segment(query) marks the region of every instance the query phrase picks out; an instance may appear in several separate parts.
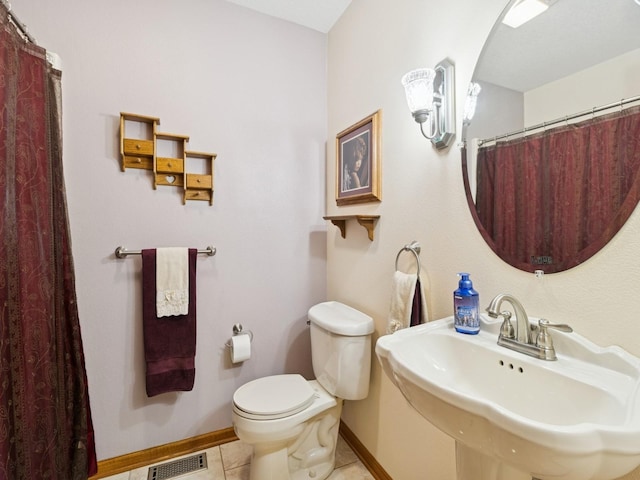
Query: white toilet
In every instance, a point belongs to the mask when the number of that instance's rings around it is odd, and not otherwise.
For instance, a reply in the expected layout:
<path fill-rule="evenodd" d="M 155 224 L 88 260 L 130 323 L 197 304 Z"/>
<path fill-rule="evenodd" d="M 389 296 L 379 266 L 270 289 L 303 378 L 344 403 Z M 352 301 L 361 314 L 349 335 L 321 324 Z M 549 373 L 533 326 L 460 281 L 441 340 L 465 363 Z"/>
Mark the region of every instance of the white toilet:
<path fill-rule="evenodd" d="M 368 395 L 371 359 L 371 335 L 374 329 L 372 318 L 340 302 L 324 302 L 310 308 L 309 313 L 313 370 L 317 380 L 308 381 L 298 374 L 277 375 L 256 379 L 240 387 L 233 395 L 233 426 L 238 437 L 253 448 L 250 470 L 250 480 L 321 480 L 327 478 L 334 469 L 336 443 L 343 400 L 360 400 Z"/>

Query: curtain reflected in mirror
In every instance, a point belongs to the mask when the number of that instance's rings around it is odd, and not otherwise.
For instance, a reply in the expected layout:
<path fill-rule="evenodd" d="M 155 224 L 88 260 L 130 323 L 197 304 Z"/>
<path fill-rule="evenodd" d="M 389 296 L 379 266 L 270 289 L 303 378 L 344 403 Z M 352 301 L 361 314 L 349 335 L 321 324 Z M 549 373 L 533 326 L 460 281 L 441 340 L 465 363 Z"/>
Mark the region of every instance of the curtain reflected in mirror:
<path fill-rule="evenodd" d="M 462 135 L 463 142 L 462 163 L 466 195 L 471 213 L 481 234 L 495 253 L 507 263 L 523 271 L 557 273 L 583 263 L 607 244 L 626 222 L 640 198 L 640 158 L 638 117 L 640 110 L 640 5 L 630 0 L 544 0 L 549 8 L 515 28 L 502 23 L 506 13 L 520 0 L 510 0 L 497 20 L 484 46 L 470 83 L 481 89 L 470 89 L 467 96 L 478 90 L 479 95 L 464 102 L 477 108 L 465 110 Z"/>
<path fill-rule="evenodd" d="M 502 259 L 517 268 L 527 271 L 543 270 L 552 273 L 572 268 L 590 257 L 608 243 L 631 214 L 640 198 L 640 106 L 570 125 L 565 125 L 517 140 L 494 142 L 477 150 L 475 210 L 478 226 L 489 245 Z"/>

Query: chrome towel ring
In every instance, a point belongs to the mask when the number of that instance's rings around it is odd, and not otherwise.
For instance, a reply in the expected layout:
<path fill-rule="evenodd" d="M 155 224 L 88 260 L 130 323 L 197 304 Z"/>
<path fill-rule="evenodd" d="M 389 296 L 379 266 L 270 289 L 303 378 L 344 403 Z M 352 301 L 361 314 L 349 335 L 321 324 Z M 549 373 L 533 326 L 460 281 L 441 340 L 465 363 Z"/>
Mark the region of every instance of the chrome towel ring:
<path fill-rule="evenodd" d="M 395 270 L 398 271 L 398 261 L 401 254 L 406 251 L 412 252 L 416 260 L 417 270 L 416 275 L 419 276 L 420 274 L 420 260 L 419 256 L 421 249 L 420 245 L 417 241 L 413 241 L 409 244 L 404 246 L 398 253 L 396 257 L 395 264 Z"/>

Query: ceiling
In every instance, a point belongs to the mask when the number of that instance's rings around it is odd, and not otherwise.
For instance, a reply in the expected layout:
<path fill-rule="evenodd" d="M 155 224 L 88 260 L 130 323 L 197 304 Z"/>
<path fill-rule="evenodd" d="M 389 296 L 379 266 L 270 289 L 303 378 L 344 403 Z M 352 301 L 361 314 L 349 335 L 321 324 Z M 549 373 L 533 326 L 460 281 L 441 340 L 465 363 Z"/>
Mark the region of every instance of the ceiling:
<path fill-rule="evenodd" d="M 492 41 L 483 50 L 482 68 L 475 71 L 474 78 L 486 81 L 519 91 L 526 91 L 640 47 L 640 35 L 637 30 L 640 23 L 640 5 L 637 0 L 545 0 L 551 7 L 545 12 L 516 30 L 502 25 L 491 34 Z M 225 0 L 233 3 L 325 33 L 329 31 L 350 4 L 352 0 Z"/>
<path fill-rule="evenodd" d="M 585 69 L 640 47 L 640 4 L 633 0 L 544 0 L 551 4 L 548 10 L 529 22 L 516 29 L 501 25 L 495 28 L 482 54 L 482 58 L 473 78 L 523 92 Z"/>
<path fill-rule="evenodd" d="M 351 2 L 351 0 L 226 0 L 226 1 L 240 5 L 274 17 L 280 18 L 324 33 L 327 33 L 339 18 Z"/>

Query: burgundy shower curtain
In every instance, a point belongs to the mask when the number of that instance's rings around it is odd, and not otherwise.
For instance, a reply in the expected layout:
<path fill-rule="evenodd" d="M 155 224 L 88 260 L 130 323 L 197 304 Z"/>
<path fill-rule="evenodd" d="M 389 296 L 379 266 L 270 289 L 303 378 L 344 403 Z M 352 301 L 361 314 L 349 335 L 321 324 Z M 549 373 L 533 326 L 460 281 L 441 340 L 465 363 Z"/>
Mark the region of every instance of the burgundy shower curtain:
<path fill-rule="evenodd" d="M 5 7 L 0 3 L 0 215 L 0 445 L 0 480 L 72 480 L 85 479 L 96 470 L 95 452 L 82 344 L 78 316 L 62 168 L 60 104 L 60 75 L 47 64 L 44 50 L 23 40 L 8 21 Z"/>
<path fill-rule="evenodd" d="M 498 252 L 512 265 L 535 268 L 535 264 L 555 263 L 568 259 L 573 265 L 556 265 L 561 268 L 568 268 L 589 257 L 611 239 L 633 211 L 640 197 L 640 107 L 633 107 L 623 111 L 558 128 L 517 140 L 501 142 L 478 150 L 476 211 L 479 219 Z"/>

